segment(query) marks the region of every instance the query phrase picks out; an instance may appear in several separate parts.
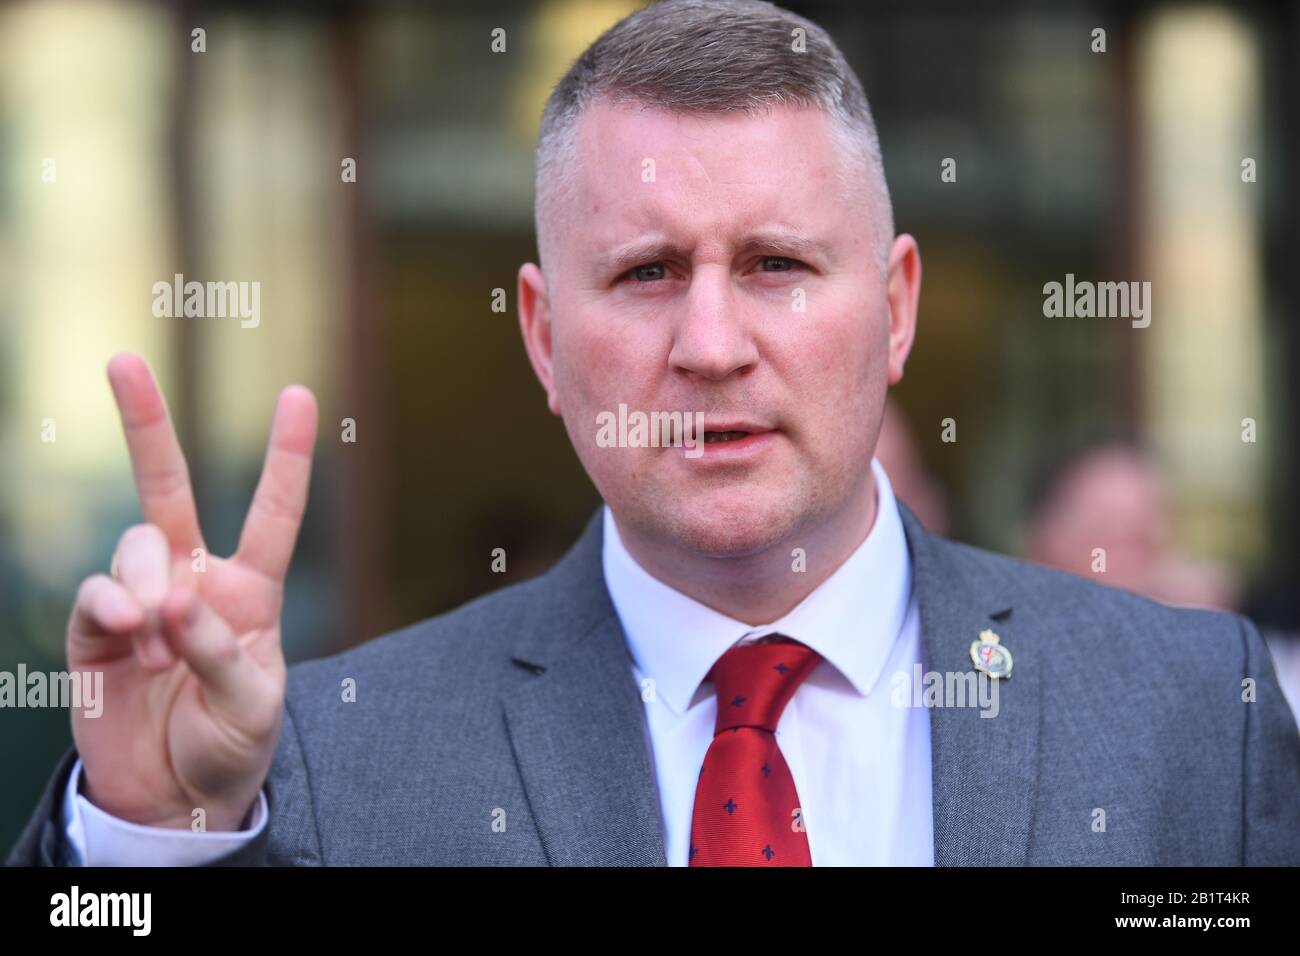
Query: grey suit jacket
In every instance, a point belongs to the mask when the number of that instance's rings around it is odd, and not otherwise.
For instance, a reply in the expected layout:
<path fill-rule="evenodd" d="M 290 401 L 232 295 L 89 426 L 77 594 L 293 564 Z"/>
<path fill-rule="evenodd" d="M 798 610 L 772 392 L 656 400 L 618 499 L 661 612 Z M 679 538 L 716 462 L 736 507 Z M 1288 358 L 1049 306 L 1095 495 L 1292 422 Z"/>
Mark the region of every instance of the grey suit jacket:
<path fill-rule="evenodd" d="M 999 715 L 983 719 L 975 707 L 935 708 L 931 713 L 934 846 L 937 865 L 1181 865 L 1300 864 L 1300 736 L 1279 688 L 1266 648 L 1252 623 L 1236 615 L 1171 609 L 1125 592 L 937 538 L 900 505 L 913 561 L 925 671 L 970 671 L 969 644 L 988 626 L 1015 655 L 1014 675 L 1000 687 Z M 603 581 L 599 511 L 576 544 L 550 572 L 330 658 L 298 664 L 289 670 L 284 726 L 267 784 L 271 821 L 259 838 L 221 863 L 296 865 L 666 865 L 662 820 L 642 703 L 622 629 Z M 48 865 L 61 859 L 60 798 L 76 754 L 65 754 L 8 863 Z M 342 685 L 355 680 L 356 702 L 343 702 Z M 1244 680 L 1254 681 L 1254 702 L 1243 702 Z"/>

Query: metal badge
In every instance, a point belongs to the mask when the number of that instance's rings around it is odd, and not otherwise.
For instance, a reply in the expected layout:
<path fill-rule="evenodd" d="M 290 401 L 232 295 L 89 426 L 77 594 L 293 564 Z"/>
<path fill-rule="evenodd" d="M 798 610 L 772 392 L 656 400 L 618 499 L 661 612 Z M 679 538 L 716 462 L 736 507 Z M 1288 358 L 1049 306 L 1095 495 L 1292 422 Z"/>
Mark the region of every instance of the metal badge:
<path fill-rule="evenodd" d="M 987 629 L 981 631 L 977 640 L 973 641 L 970 647 L 970 655 L 976 669 L 996 679 L 1010 678 L 1013 667 L 1013 659 L 1009 650 L 1001 644 L 998 635 L 991 630 Z"/>

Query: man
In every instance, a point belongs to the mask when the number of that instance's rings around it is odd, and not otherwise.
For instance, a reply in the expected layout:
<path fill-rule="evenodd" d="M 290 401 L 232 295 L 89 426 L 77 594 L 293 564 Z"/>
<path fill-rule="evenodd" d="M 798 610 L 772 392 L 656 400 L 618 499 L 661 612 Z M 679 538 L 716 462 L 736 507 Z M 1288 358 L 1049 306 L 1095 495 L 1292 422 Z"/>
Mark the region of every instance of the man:
<path fill-rule="evenodd" d="M 1050 464 L 1036 487 L 1029 507 L 1025 555 L 1032 561 L 1089 577 L 1104 569 L 1106 583 L 1173 605 L 1211 609 L 1235 609 L 1240 601 L 1239 588 L 1228 570 L 1180 553 L 1172 538 L 1173 506 L 1171 491 L 1157 462 L 1138 443 L 1119 437 L 1084 446 Z"/>
<path fill-rule="evenodd" d="M 895 235 L 872 119 L 859 83 L 830 39 L 817 26 L 762 2 L 664 2 L 626 18 L 586 50 L 549 99 L 538 146 L 538 264 L 521 267 L 518 286 L 523 342 L 548 400 L 607 506 L 551 572 L 332 658 L 285 669 L 279 641 L 280 591 L 306 497 L 316 407 L 305 389 L 286 389 L 276 411 L 266 463 L 236 555 L 191 575 L 189 554 L 203 543 L 180 451 L 147 367 L 129 355 L 109 365 L 147 522 L 122 536 L 115 575 L 84 583 L 68 630 L 70 668 L 105 670 L 105 707 L 97 722 L 73 715 L 75 741 L 10 858 L 18 863 L 814 865 L 843 864 L 1244 864 L 1300 862 L 1300 747 L 1259 635 L 1243 617 L 1174 610 L 1069 576 L 936 539 L 901 505 L 872 457 L 888 386 L 900 381 L 913 338 L 922 268 L 914 239 Z M 638 413 L 685 412 L 666 444 L 629 440 L 607 448 L 599 429 L 622 404 Z M 923 671 L 943 678 L 932 708 L 913 699 Z M 977 667 L 980 707 L 947 697 Z M 705 444 L 687 428 L 702 412 Z"/>

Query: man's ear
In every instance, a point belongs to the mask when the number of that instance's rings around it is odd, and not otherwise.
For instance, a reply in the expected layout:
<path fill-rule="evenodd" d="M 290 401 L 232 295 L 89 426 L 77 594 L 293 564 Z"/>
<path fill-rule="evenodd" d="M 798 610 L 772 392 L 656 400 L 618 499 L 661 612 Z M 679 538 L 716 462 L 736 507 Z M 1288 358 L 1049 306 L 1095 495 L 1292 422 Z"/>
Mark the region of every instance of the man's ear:
<path fill-rule="evenodd" d="M 914 340 L 917 318 L 922 270 L 918 244 L 910 234 L 900 234 L 894 241 L 888 266 L 889 344 L 888 382 L 892 386 L 902 380 L 905 364 Z"/>
<path fill-rule="evenodd" d="M 553 374 L 551 311 L 545 280 L 539 267 L 532 263 L 526 263 L 520 267 L 518 275 L 518 306 L 520 326 L 523 342 L 534 371 L 546 393 L 548 406 L 552 414 L 560 415 L 560 405 Z"/>

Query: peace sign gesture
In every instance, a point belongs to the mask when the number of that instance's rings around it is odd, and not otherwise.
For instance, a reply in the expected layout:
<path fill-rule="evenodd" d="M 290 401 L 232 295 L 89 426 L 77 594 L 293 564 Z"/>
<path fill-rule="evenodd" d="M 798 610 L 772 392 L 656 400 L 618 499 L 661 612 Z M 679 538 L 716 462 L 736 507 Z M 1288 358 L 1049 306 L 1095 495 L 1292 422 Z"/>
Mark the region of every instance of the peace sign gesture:
<path fill-rule="evenodd" d="M 154 377 L 141 357 L 123 352 L 109 362 L 108 375 L 121 418 L 145 523 L 126 530 L 117 546 L 113 577 L 97 573 L 81 583 L 68 628 L 67 651 L 70 671 L 103 671 L 103 713 L 95 718 L 73 708 L 73 736 L 85 769 L 85 795 L 96 805 L 118 818 L 146 825 L 190 828 L 195 809 L 204 809 L 207 830 L 237 830 L 256 799 L 274 754 L 282 718 L 286 674 L 280 631 L 284 581 L 306 505 L 317 422 L 316 400 L 308 389 L 293 385 L 280 392 L 264 465 L 234 556 L 223 558 L 207 555 L 185 460 Z"/>

